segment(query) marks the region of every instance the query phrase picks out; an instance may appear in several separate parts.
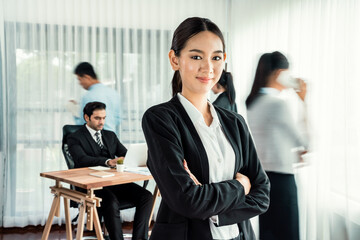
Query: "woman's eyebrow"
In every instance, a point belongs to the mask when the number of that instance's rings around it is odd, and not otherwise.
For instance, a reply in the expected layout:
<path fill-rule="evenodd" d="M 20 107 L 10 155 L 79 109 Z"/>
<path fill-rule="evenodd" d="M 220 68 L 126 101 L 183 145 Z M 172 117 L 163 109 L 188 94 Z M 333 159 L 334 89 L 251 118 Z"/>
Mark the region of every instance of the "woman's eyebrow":
<path fill-rule="evenodd" d="M 191 52 L 196 52 L 204 54 L 204 51 L 197 49 L 192 49 L 188 51 Z M 221 50 L 217 50 L 212 53 L 223 53 L 223 51 Z"/>

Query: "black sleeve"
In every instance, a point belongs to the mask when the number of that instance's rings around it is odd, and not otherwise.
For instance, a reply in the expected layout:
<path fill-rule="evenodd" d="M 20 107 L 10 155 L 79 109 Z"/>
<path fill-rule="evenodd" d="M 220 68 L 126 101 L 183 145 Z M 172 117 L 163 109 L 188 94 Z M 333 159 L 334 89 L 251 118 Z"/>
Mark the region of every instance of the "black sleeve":
<path fill-rule="evenodd" d="M 181 136 L 180 132 L 174 119 L 162 109 L 153 109 L 147 111 L 144 115 L 142 122 L 143 129 L 148 147 L 148 159 L 147 164 L 160 190 L 164 202 L 175 212 L 185 217 L 195 219 L 206 219 L 217 214 L 224 213 L 237 206 L 244 204 L 245 200 L 245 196 L 243 186 L 236 180 L 223 181 L 218 183 L 204 184 L 201 186 L 195 185 L 183 167 L 184 151 L 182 145 L 182 141 L 186 141 L 186 136 Z"/>
<path fill-rule="evenodd" d="M 75 137 L 74 134 L 73 134 L 68 137 L 68 141 L 69 151 L 74 161 L 75 165 L 76 168 L 84 167 L 97 166 L 101 165 L 102 166 L 106 166 L 105 163 L 107 159 L 108 158 L 102 157 L 95 157 L 90 155 L 85 151 L 83 143 L 81 142 L 79 138 Z"/>
<path fill-rule="evenodd" d="M 116 138 L 117 139 L 116 142 L 116 156 L 119 157 L 125 157 L 125 156 L 127 152 L 127 150 L 125 146 Z"/>
<path fill-rule="evenodd" d="M 219 226 L 228 225 L 240 222 L 246 220 L 263 213 L 267 211 L 270 201 L 269 197 L 270 189 L 270 183 L 268 178 L 262 167 L 257 155 L 255 147 L 251 136 L 248 130 L 244 120 L 242 120 L 241 123 L 243 131 L 239 132 L 242 136 L 243 142 L 242 141 L 243 148 L 242 150 L 244 158 L 244 161 L 246 164 L 241 173 L 245 175 L 250 179 L 251 187 L 250 193 L 245 197 L 245 202 L 241 204 L 232 206 L 234 207 L 227 212 L 218 215 L 219 222 L 218 224 Z"/>

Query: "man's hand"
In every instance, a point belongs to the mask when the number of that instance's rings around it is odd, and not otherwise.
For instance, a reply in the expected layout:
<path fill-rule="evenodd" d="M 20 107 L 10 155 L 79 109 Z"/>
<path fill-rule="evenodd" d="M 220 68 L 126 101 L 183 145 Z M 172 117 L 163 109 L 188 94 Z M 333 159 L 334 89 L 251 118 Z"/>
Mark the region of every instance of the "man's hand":
<path fill-rule="evenodd" d="M 68 100 L 70 101 L 66 103 L 65 107 L 74 117 L 78 118 L 80 117 L 79 112 L 79 107 L 78 103 L 74 100 Z"/>
<path fill-rule="evenodd" d="M 111 167 L 115 167 L 118 159 L 123 158 L 125 157 L 120 157 L 118 158 L 112 159 L 107 162 L 107 164 Z"/>
<path fill-rule="evenodd" d="M 249 193 L 251 188 L 251 184 L 249 178 L 246 176 L 240 173 L 237 173 L 236 176 L 236 180 L 237 180 L 243 185 L 245 193 L 245 195 L 249 195 L 247 194 Z"/>

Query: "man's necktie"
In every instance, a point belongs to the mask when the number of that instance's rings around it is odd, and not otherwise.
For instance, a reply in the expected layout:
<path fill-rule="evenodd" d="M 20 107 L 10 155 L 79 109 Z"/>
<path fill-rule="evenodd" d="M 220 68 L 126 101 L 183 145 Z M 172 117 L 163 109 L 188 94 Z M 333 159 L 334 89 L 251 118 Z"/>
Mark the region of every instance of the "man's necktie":
<path fill-rule="evenodd" d="M 101 142 L 99 135 L 99 132 L 97 132 L 95 133 L 96 139 L 96 143 L 99 145 L 100 149 L 103 149 L 104 146 L 103 145 Z"/>

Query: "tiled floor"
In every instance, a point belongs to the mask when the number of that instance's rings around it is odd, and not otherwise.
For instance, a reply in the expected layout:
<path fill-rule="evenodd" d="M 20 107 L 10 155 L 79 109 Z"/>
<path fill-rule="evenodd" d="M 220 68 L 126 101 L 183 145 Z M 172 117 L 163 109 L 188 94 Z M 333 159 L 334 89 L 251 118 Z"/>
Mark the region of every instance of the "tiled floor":
<path fill-rule="evenodd" d="M 43 226 L 30 226 L 23 228 L 0 228 L 0 240 L 39 240 L 42 236 L 42 232 L 44 228 Z M 50 232 L 48 240 L 66 240 L 66 232 L 65 225 L 60 226 L 56 225 L 53 225 Z M 123 229 L 125 240 L 131 240 L 132 223 L 123 223 Z M 83 239 L 96 239 L 94 232 L 85 231 Z M 76 233 L 75 231 L 76 225 L 73 225 L 73 237 L 75 240 Z M 90 238 L 84 238 L 88 236 Z"/>

